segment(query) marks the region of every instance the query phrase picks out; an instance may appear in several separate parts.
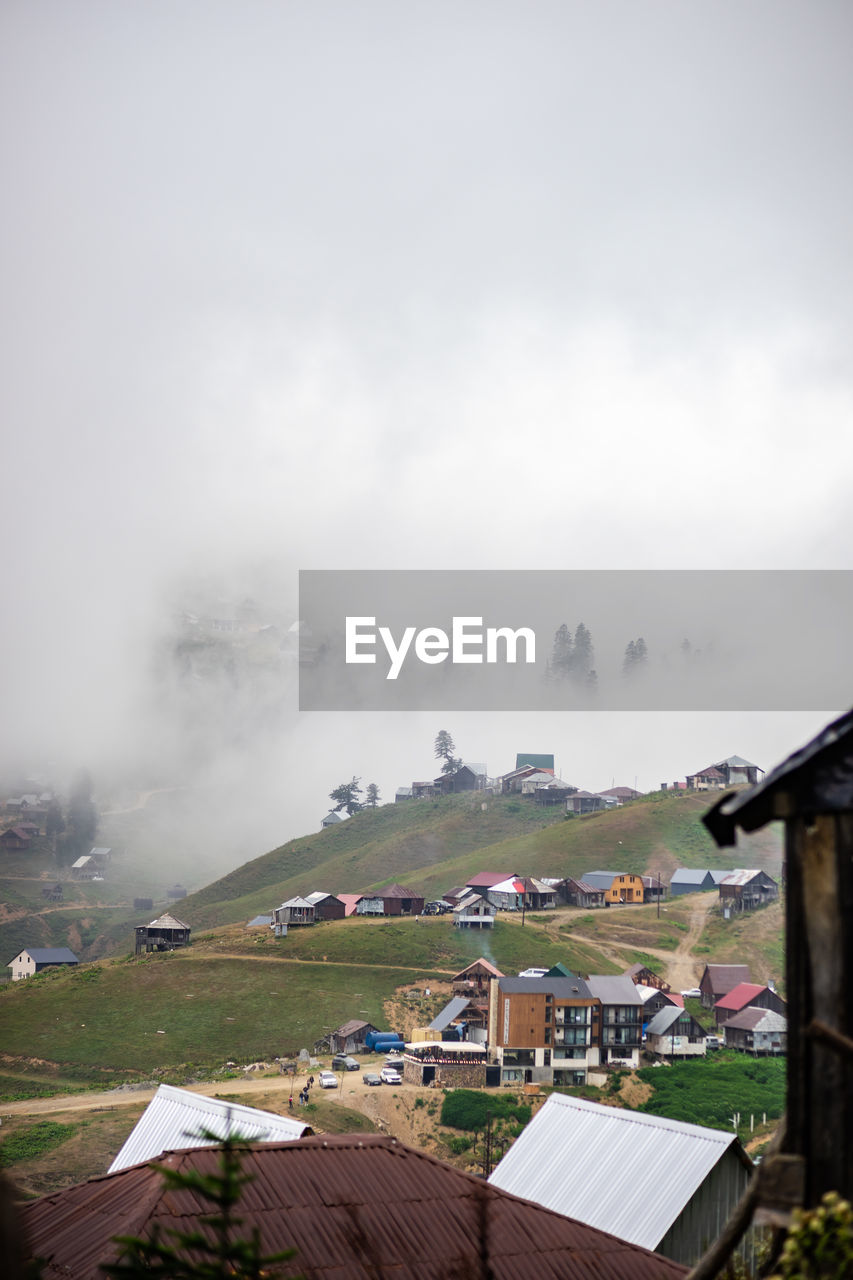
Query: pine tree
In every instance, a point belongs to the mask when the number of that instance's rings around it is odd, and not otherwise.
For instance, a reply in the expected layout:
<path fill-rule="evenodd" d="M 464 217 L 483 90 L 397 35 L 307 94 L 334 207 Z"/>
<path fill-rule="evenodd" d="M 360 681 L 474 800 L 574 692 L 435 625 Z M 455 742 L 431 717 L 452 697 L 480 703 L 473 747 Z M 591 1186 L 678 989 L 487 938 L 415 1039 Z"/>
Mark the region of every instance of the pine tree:
<path fill-rule="evenodd" d="M 441 730 L 436 737 L 434 744 L 434 755 L 444 761 L 441 768 L 441 774 L 449 774 L 454 772 L 462 766 L 462 760 L 454 756 L 455 745 L 449 731 Z"/>
<path fill-rule="evenodd" d="M 366 788 L 365 797 L 365 801 L 366 807 L 375 808 L 379 802 L 380 794 L 378 786 L 374 783 L 370 783 Z"/>
<path fill-rule="evenodd" d="M 335 801 L 334 811 L 339 811 L 345 807 L 349 817 L 364 807 L 357 798 L 361 794 L 360 779 L 354 776 L 351 782 L 342 784 L 329 793 L 329 798 Z"/>
<path fill-rule="evenodd" d="M 585 678 L 594 665 L 594 651 L 590 632 L 582 622 L 576 629 L 572 659 L 572 666 L 573 674 L 581 679 Z"/>
<path fill-rule="evenodd" d="M 552 676 L 557 679 L 566 678 L 571 672 L 573 665 L 573 647 L 572 634 L 564 622 L 555 633 L 552 651 L 551 664 Z"/>

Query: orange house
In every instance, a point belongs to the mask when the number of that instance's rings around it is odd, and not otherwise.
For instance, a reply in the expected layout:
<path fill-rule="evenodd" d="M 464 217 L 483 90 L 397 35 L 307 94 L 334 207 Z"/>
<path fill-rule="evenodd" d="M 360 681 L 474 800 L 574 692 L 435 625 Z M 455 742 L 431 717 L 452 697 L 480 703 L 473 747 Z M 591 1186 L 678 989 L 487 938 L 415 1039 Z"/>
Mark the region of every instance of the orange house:
<path fill-rule="evenodd" d="M 631 873 L 615 875 L 612 884 L 605 894 L 605 900 L 608 905 L 615 904 L 642 904 L 644 900 L 644 887 L 642 877 Z"/>

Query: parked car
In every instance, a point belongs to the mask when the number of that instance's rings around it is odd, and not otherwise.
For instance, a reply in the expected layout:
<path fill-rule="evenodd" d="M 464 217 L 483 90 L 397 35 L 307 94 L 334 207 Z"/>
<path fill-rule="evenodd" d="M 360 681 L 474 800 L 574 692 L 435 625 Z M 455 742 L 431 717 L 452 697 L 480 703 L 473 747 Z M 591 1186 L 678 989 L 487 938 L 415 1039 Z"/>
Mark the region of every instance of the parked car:
<path fill-rule="evenodd" d="M 713 1034 L 705 1036 L 706 1049 L 718 1049 L 722 1047 L 722 1039 L 718 1036 Z"/>
<path fill-rule="evenodd" d="M 353 1071 L 360 1069 L 360 1064 L 353 1056 L 338 1054 L 333 1057 L 331 1066 L 334 1071 L 342 1070 Z"/>
<path fill-rule="evenodd" d="M 682 997 L 691 998 L 701 998 L 702 994 L 701 990 L 698 988 L 691 988 L 680 992 Z"/>
<path fill-rule="evenodd" d="M 528 978 L 537 978 L 544 977 L 548 972 L 547 968 L 537 967 L 532 967 L 521 971 L 518 975 L 519 977 Z"/>
<path fill-rule="evenodd" d="M 385 1067 L 395 1071 L 401 1072 L 405 1063 L 402 1058 L 397 1056 L 388 1056 L 385 1060 Z"/>
<path fill-rule="evenodd" d="M 337 1078 L 333 1072 L 329 1071 L 320 1071 L 318 1081 L 321 1088 L 325 1089 L 338 1087 L 338 1083 Z"/>
<path fill-rule="evenodd" d="M 386 1066 L 381 1070 L 380 1075 L 382 1082 L 386 1084 L 399 1084 L 403 1081 L 398 1071 Z"/>
<path fill-rule="evenodd" d="M 382 1084 L 382 1080 L 379 1074 L 372 1072 L 365 1072 L 363 1075 L 363 1084 L 370 1086 L 378 1086 Z"/>

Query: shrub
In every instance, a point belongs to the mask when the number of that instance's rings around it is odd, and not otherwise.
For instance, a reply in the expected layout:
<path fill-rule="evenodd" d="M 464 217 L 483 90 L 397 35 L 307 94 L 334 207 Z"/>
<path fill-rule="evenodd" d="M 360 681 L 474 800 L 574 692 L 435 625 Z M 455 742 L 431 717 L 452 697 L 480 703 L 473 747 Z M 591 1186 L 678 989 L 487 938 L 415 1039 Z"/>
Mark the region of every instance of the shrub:
<path fill-rule="evenodd" d="M 495 1097 L 478 1091 L 459 1089 L 447 1094 L 442 1104 L 440 1123 L 446 1126 L 471 1132 L 485 1129 L 490 1113 L 494 1120 L 504 1120 L 523 1125 L 529 1121 L 531 1113 L 530 1105 L 519 1102 L 513 1095 Z"/>

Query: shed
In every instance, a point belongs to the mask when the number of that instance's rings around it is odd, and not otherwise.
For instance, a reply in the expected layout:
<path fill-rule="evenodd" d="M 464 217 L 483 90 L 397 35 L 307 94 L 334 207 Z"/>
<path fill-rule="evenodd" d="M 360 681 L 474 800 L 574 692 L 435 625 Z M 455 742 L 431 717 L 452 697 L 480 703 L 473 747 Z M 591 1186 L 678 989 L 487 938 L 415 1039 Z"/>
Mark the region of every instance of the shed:
<path fill-rule="evenodd" d="M 274 912 L 274 923 L 276 927 L 283 926 L 289 926 L 313 925 L 315 921 L 315 905 L 303 897 L 296 896 L 282 903 Z"/>
<path fill-rule="evenodd" d="M 775 900 L 778 896 L 778 883 L 760 869 L 735 869 L 718 883 L 720 904 L 722 910 L 740 912 L 757 909 Z"/>
<path fill-rule="evenodd" d="M 336 1054 L 342 1053 L 347 1054 L 362 1052 L 365 1047 L 366 1036 L 370 1031 L 375 1032 L 380 1029 L 368 1022 L 359 1020 L 350 1020 L 329 1034 L 328 1039 L 330 1051 Z"/>
<path fill-rule="evenodd" d="M 308 895 L 306 900 L 314 905 L 315 911 L 315 920 L 345 919 L 346 914 L 346 905 L 341 899 L 330 893 L 323 891 L 315 891 Z"/>
<path fill-rule="evenodd" d="M 392 916 L 402 916 L 417 915 L 423 912 L 424 902 L 424 897 L 397 883 L 393 883 L 376 892 L 375 896 L 381 898 L 383 904 L 384 914 Z"/>
<path fill-rule="evenodd" d="M 716 883 L 710 869 L 697 869 L 679 868 L 672 873 L 670 884 L 670 896 L 674 897 L 696 892 L 703 892 L 716 888 Z"/>
<path fill-rule="evenodd" d="M 215 1141 L 202 1137 L 204 1131 L 212 1133 L 219 1139 L 237 1135 L 251 1142 L 275 1142 L 292 1141 L 314 1131 L 309 1126 L 296 1120 L 251 1107 L 207 1096 L 166 1084 L 160 1084 L 155 1094 L 108 1169 L 110 1174 L 153 1159 L 170 1150 L 215 1146 Z"/>
<path fill-rule="evenodd" d="M 326 815 L 321 822 L 321 828 L 328 828 L 336 826 L 347 820 L 348 815 L 335 810 L 333 810 Z"/>
<path fill-rule="evenodd" d="M 677 1280 L 686 1270 L 644 1249 L 520 1199 L 384 1135 L 361 1134 L 311 1136 L 297 1141 L 252 1145 L 243 1152 L 242 1171 L 247 1177 L 239 1207 L 244 1235 L 257 1230 L 263 1252 L 294 1247 L 298 1255 L 283 1265 L 282 1274 L 309 1274 L 319 1280 L 368 1280 L 379 1275 L 415 1280 L 428 1276 L 480 1276 L 488 1272 L 494 1280 L 511 1280 L 532 1275 L 553 1280 L 601 1280 L 602 1276 L 631 1280 Z M 33 1255 L 44 1259 L 43 1280 L 102 1280 L 101 1262 L 116 1259 L 116 1234 L 142 1235 L 174 1225 L 176 1192 L 165 1189 L 159 1171 L 144 1162 L 22 1205 L 24 1227 Z M 169 1154 L 162 1163 L 174 1173 L 210 1175 L 217 1170 L 217 1152 L 208 1148 Z M 201 1204 L 195 1197 L 180 1193 L 185 1204 L 184 1229 L 199 1229 Z"/>
<path fill-rule="evenodd" d="M 168 951 L 189 945 L 191 928 L 167 912 L 147 925 L 138 926 L 135 931 L 136 939 L 135 954 L 159 951 Z"/>
<path fill-rule="evenodd" d="M 700 1257 L 707 1242 L 717 1238 L 749 1180 L 753 1165 L 733 1133 L 715 1130 L 552 1093 L 498 1165 L 490 1179 L 490 1184 L 529 1198 L 546 1207 L 690 1265 Z"/>

